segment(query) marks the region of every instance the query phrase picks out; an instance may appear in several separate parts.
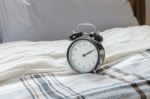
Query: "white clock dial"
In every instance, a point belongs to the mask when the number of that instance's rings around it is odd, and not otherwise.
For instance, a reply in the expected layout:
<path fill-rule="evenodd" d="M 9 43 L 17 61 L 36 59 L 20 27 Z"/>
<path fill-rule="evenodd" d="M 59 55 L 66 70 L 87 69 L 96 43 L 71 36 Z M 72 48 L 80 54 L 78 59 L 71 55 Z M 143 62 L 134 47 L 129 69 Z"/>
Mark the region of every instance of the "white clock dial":
<path fill-rule="evenodd" d="M 97 48 L 91 41 L 85 40 L 79 40 L 75 42 L 70 46 L 68 53 L 68 60 L 72 68 L 79 72 L 83 73 L 90 72 L 98 65 L 99 61 L 99 52 Z"/>

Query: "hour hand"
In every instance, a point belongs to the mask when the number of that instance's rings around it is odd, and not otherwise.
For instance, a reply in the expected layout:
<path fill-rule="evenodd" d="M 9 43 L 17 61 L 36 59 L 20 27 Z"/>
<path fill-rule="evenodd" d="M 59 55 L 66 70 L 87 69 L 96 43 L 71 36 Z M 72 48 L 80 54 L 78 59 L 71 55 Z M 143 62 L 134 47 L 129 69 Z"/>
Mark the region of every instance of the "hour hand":
<path fill-rule="evenodd" d="M 84 57 L 85 57 L 89 54 L 93 52 L 95 50 L 92 50 L 82 55 Z"/>

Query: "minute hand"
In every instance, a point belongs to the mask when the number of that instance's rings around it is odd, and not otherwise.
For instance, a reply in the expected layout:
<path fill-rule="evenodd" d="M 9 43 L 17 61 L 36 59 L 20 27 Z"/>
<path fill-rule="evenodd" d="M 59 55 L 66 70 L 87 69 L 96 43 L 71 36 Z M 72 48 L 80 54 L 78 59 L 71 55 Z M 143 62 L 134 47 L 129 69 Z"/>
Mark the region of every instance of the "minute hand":
<path fill-rule="evenodd" d="M 83 57 L 85 57 L 89 54 L 93 52 L 95 50 L 92 50 L 90 51 L 85 54 L 83 54 Z"/>

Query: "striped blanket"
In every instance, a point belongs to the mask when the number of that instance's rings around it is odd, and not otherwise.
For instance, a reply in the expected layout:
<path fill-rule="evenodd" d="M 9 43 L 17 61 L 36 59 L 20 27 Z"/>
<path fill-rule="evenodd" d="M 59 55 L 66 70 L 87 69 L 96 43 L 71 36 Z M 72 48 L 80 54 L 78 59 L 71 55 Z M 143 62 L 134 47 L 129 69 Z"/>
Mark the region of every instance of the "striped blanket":
<path fill-rule="evenodd" d="M 148 50 L 146 51 L 140 52 L 130 55 L 123 57 L 105 65 L 104 67 L 100 68 L 97 72 L 97 74 L 93 74 L 87 73 L 89 74 L 68 73 L 55 72 L 51 73 L 40 73 L 32 74 L 20 77 L 10 81 L 0 86 L 0 99 L 54 99 L 150 99 L 150 51 Z"/>

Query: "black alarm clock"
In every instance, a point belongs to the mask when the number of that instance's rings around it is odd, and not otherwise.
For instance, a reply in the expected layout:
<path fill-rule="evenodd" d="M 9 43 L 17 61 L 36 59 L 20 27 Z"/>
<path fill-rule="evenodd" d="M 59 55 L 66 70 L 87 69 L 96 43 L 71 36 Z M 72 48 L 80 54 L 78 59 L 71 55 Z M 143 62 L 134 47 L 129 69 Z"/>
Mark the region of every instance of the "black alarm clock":
<path fill-rule="evenodd" d="M 67 58 L 68 62 L 72 69 L 76 71 L 76 72 L 83 73 L 87 73 L 96 72 L 97 69 L 103 64 L 105 57 L 105 51 L 101 43 L 103 40 L 102 35 L 101 37 L 98 33 L 94 32 L 88 33 L 79 32 L 79 30 L 77 30 L 77 32 L 70 36 L 70 40 L 74 40 L 73 41 L 70 45 L 67 52 Z M 95 30 L 95 26 L 91 24 L 79 24 L 78 26 L 85 25 L 92 26 Z"/>

